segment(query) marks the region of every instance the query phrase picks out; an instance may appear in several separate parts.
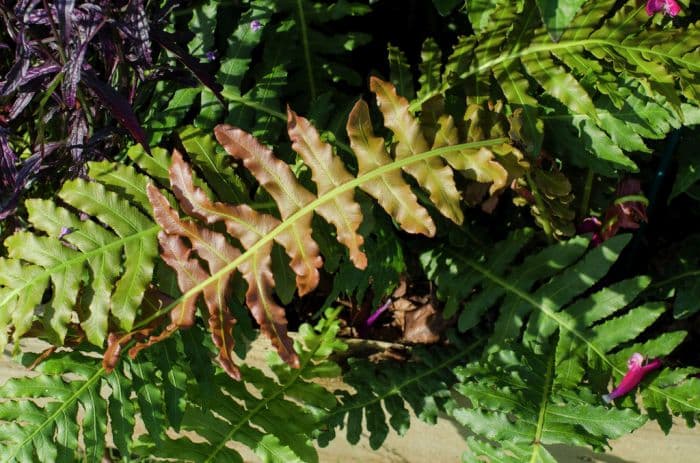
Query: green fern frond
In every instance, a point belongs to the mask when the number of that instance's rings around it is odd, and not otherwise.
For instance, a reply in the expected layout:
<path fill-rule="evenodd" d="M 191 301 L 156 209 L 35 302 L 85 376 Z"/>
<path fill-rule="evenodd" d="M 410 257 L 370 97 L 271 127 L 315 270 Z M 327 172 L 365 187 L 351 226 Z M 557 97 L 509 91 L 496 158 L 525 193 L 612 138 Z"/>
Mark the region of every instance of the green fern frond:
<path fill-rule="evenodd" d="M 634 151 L 649 152 L 642 138 L 662 138 L 671 127 L 678 127 L 685 123 L 686 103 L 695 108 L 698 104 L 697 26 L 693 24 L 684 29 L 675 27 L 661 29 L 653 24 L 639 2 L 631 1 L 618 7 L 614 1 L 586 2 L 556 43 L 551 40 L 547 28 L 542 26 L 538 11 L 533 2 L 494 4 L 480 14 L 489 16 L 489 22 L 477 28 L 477 35 L 462 38 L 449 58 L 441 87 L 423 94 L 412 105 L 413 109 L 420 107 L 422 102 L 463 82 L 467 84 L 467 94 L 491 75 L 513 110 L 520 108 L 523 114 L 528 151 L 538 155 L 544 139 L 562 148 L 560 155 L 581 166 L 590 167 L 606 175 L 613 175 L 616 170 L 637 171 L 636 164 L 623 153 Z M 566 143 L 574 138 L 582 139 L 584 143 Z M 477 13 L 469 14 L 473 21 L 480 21 Z M 484 94 L 479 89 L 474 95 Z"/>
<path fill-rule="evenodd" d="M 640 427 L 647 420 L 631 409 L 610 409 L 595 403 L 600 399 L 587 387 L 581 384 L 574 390 L 562 388 L 555 379 L 555 357 L 553 352 L 539 354 L 504 350 L 491 358 L 488 365 L 473 363 L 455 369 L 461 381 L 454 389 L 471 402 L 472 408 L 456 407 L 451 413 L 461 423 L 477 435 L 467 439 L 468 451 L 463 460 L 467 462 L 483 461 L 479 457 L 488 456 L 492 462 L 556 462 L 545 446 L 554 444 L 589 445 L 598 450 L 604 450 L 608 440 L 620 437 Z"/>
<path fill-rule="evenodd" d="M 0 462 L 69 461 L 101 462 L 107 449 L 112 446 L 125 458 L 131 458 L 134 450 L 137 416 L 144 423 L 146 434 L 139 437 L 157 443 L 165 438 L 167 428 L 179 430 L 185 405 L 186 389 L 194 384 L 192 372 L 176 359 L 182 355 L 183 345 L 179 339 L 171 338 L 155 347 L 135 360 L 125 361 L 110 374 L 106 373 L 99 359 L 89 347 L 81 351 L 67 352 L 54 352 L 23 377 L 9 379 L 0 389 Z M 25 366 L 37 361 L 36 354 L 25 354 L 21 360 Z M 202 344 L 188 347 L 197 350 L 206 350 Z M 202 365 L 192 365 L 193 371 Z"/>
<path fill-rule="evenodd" d="M 10 379 L 0 389 L 0 395 L 4 400 L 0 406 L 1 456 L 3 462 L 20 461 L 24 462 L 41 461 L 76 461 L 80 428 L 84 433 L 85 444 L 90 446 L 87 457 L 92 461 L 99 461 L 103 454 L 107 424 L 107 401 L 100 396 L 103 378 L 99 362 L 80 353 L 61 353 L 42 363 L 36 370 L 43 374 L 33 377 Z M 116 423 L 120 430 L 129 424 L 120 416 Z M 78 419 L 79 406 L 83 408 L 85 414 L 82 420 Z M 118 390 L 115 400 L 123 399 L 122 390 Z M 75 377 L 69 380 L 62 376 L 68 373 Z M 130 405 L 126 399 L 128 409 Z"/>
<path fill-rule="evenodd" d="M 455 388 L 471 400 L 472 406 L 454 408 L 453 415 L 478 435 L 468 442 L 476 456 L 486 455 L 495 461 L 554 461 L 542 445 L 557 443 L 591 446 L 599 450 L 611 439 L 636 429 L 649 417 L 659 420 L 664 429 L 670 427 L 671 415 L 683 415 L 691 424 L 697 419 L 700 406 L 697 397 L 700 381 L 689 377 L 696 369 L 665 369 L 640 385 L 646 415 L 639 410 L 632 396 L 617 400 L 618 409 L 610 409 L 600 397 L 608 390 L 611 374 L 616 384 L 625 372 L 624 366 L 634 351 L 653 359 L 669 355 L 685 336 L 684 332 L 668 333 L 652 339 L 646 330 L 666 311 L 665 303 L 649 302 L 636 306 L 632 303 L 650 283 L 649 277 L 638 277 L 598 289 L 599 284 L 629 240 L 628 236 L 618 236 L 591 250 L 587 250 L 588 240 L 580 237 L 548 247 L 517 264 L 517 239 L 511 238 L 498 245 L 491 256 L 466 257 L 463 251 L 424 255 L 429 274 L 449 297 L 457 297 L 464 308 L 459 317 L 460 329 L 475 327 L 487 310 L 499 311 L 484 359 L 456 370 L 462 383 Z M 452 285 L 457 272 L 472 284 L 465 290 Z"/>
<path fill-rule="evenodd" d="M 243 461 L 239 452 L 227 445 L 234 441 L 254 451 L 262 461 L 279 462 L 313 462 L 319 460 L 310 438 L 319 425 L 321 418 L 332 411 L 337 402 L 333 394 L 312 381 L 319 378 L 337 377 L 341 369 L 328 357 L 347 348 L 345 344 L 336 339 L 340 324 L 335 318 L 339 311 L 327 311 L 326 316 L 315 329 L 308 325 L 301 326 L 296 347 L 300 360 L 300 367 L 294 370 L 273 353 L 267 359 L 273 374 L 269 375 L 256 368 L 248 366 L 241 367 L 246 382 L 234 382 L 224 373 L 213 377 L 213 392 L 194 403 L 189 397 L 180 428 L 181 435 L 175 438 L 168 438 L 157 444 L 138 446 L 134 452 L 155 459 L 174 459 L 178 461 L 206 462 L 217 461 Z"/>
<path fill-rule="evenodd" d="M 80 338 L 84 335 L 93 344 L 102 346 L 111 325 L 130 331 L 137 315 L 145 289 L 151 281 L 157 250 L 155 236 L 159 228 L 137 205 L 143 205 L 143 191 L 139 192 L 139 184 L 143 185 L 144 177 L 127 168 L 116 168 L 111 181 L 136 200 L 135 204 L 99 183 L 77 180 L 67 181 L 58 194 L 61 200 L 85 218 L 51 200 L 32 199 L 27 201 L 28 219 L 36 231 L 44 234 L 20 231 L 5 240 L 9 258 L 0 260 L 3 271 L 0 280 L 0 313 L 6 314 L 0 328 L 4 336 L 10 326 L 14 331 L 11 339 L 16 341 L 36 323 L 41 323 L 43 335 L 59 345 L 63 343 L 70 329 L 72 336 Z M 92 166 L 94 175 L 107 175 L 105 164 Z M 44 307 L 39 305 L 48 290 L 51 297 Z M 78 322 L 80 327 L 72 328 Z"/>

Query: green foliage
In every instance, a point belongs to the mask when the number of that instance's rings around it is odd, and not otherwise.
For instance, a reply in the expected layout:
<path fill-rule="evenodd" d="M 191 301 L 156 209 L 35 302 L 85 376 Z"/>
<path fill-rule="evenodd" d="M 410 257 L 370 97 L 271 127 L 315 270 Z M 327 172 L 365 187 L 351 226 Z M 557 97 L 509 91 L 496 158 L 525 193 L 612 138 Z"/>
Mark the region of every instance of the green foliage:
<path fill-rule="evenodd" d="M 539 8 L 542 20 L 550 35 L 553 41 L 557 41 L 570 24 L 572 20 L 585 2 L 585 0 L 536 0 L 537 6 Z"/>
<path fill-rule="evenodd" d="M 336 400 L 332 393 L 311 381 L 318 378 L 332 378 L 338 376 L 340 369 L 328 356 L 347 348 L 336 337 L 340 324 L 335 318 L 337 311 L 329 311 L 315 329 L 308 325 L 301 325 L 296 348 L 300 358 L 300 368 L 292 369 L 275 354 L 268 355 L 267 362 L 273 374 L 269 375 L 257 368 L 247 366 L 241 367 L 245 382 L 233 382 L 227 375 L 220 373 L 210 378 L 211 388 L 207 395 L 188 394 L 177 437 L 137 445 L 133 450 L 137 454 L 158 461 L 165 459 L 196 462 L 223 461 L 244 461 L 238 451 L 226 445 L 234 441 L 252 450 L 262 461 L 277 462 L 313 462 L 319 460 L 310 438 L 322 418 L 336 406 Z"/>
<path fill-rule="evenodd" d="M 414 414 L 421 420 L 434 425 L 441 413 L 445 412 L 450 399 L 450 390 L 457 380 L 452 369 L 473 355 L 479 342 L 468 344 L 455 340 L 456 345 L 437 348 L 416 348 L 411 354 L 411 359 L 404 362 L 384 360 L 374 362 L 358 357 L 349 359 L 348 371 L 343 376 L 344 382 L 354 390 L 352 394 L 345 390 L 335 391 L 340 401 L 337 408 L 324 419 L 325 429 L 318 438 L 320 444 L 325 445 L 336 436 L 336 428 L 346 427 L 346 439 L 353 444 L 357 444 L 363 432 L 363 424 L 369 434 L 369 444 L 374 449 L 379 448 L 388 436 L 389 430 L 387 423 L 400 435 L 404 434 L 410 426 L 410 415 L 406 405 L 410 406 Z"/>
<path fill-rule="evenodd" d="M 31 199 L 26 202 L 29 221 L 36 232 L 20 231 L 5 240 L 8 257 L 0 259 L 0 311 L 3 315 L 0 327 L 2 348 L 6 345 L 8 327 L 13 327 L 12 340 L 16 341 L 38 322 L 42 326 L 41 335 L 61 346 L 68 335 L 80 339 L 85 336 L 92 344 L 102 346 L 108 331 L 117 327 L 124 330 L 132 329 L 146 287 L 151 281 L 157 249 L 155 238 L 158 229 L 148 215 L 144 196 L 131 196 L 136 185 L 143 185 L 146 180 L 132 169 L 117 166 L 108 178 L 102 163 L 94 167 L 105 172 L 105 184 L 78 179 L 66 182 L 58 194 L 63 203 L 74 208 L 76 213 L 51 200 Z M 121 188 L 129 184 L 125 195 L 110 190 L 109 185 Z M 47 291 L 52 296 L 40 310 L 36 310 Z M 74 313 L 79 321 L 79 327 L 74 325 Z M 129 202 L 132 197 L 138 202 Z"/>
<path fill-rule="evenodd" d="M 335 338 L 340 324 L 335 318 L 337 312 L 329 311 L 315 329 L 307 325 L 301 326 L 297 346 L 301 361 L 300 369 L 292 369 L 272 354 L 267 362 L 275 376 L 270 376 L 255 367 L 245 367 L 246 382 L 232 382 L 228 376 L 203 367 L 210 363 L 196 363 L 197 357 L 208 356 L 201 331 L 197 328 L 180 338 L 174 337 L 141 354 L 137 360 L 126 361 L 109 375 L 90 352 L 57 353 L 42 361 L 31 376 L 9 380 L 0 389 L 0 445 L 3 461 L 101 461 L 107 444 L 111 442 L 123 457 L 174 458 L 178 461 L 243 461 L 239 454 L 224 444 L 237 441 L 255 451 L 262 460 L 276 462 L 319 461 L 309 440 L 321 417 L 335 407 L 336 401 L 332 393 L 309 381 L 318 378 L 336 377 L 341 370 L 327 357 L 347 347 Z M 148 434 L 135 438 L 135 419 L 139 414 Z M 190 440 L 196 436 L 207 438 L 207 443 L 195 443 Z M 37 357 L 26 355 L 22 362 L 27 365 Z M 186 354 L 191 363 L 178 362 Z M 178 435 L 165 434 L 168 429 L 174 430 Z"/>
<path fill-rule="evenodd" d="M 653 358 L 669 355 L 685 336 L 684 332 L 640 336 L 666 311 L 663 303 L 647 302 L 636 306 L 632 303 L 650 282 L 647 277 L 637 277 L 602 288 L 597 284 L 606 274 L 628 240 L 627 236 L 616 237 L 589 251 L 587 240 L 581 237 L 554 245 L 527 256 L 521 264 L 516 264 L 518 238 L 514 234 L 486 258 L 472 258 L 458 252 L 424 256 L 436 282 L 451 297 L 459 297 L 464 307 L 459 319 L 460 329 L 473 327 L 488 308 L 498 313 L 482 359 L 456 370 L 461 382 L 455 389 L 470 399 L 471 406 L 453 408 L 452 415 L 478 435 L 469 439 L 469 447 L 475 456 L 486 455 L 494 461 L 554 461 L 542 445 L 557 443 L 591 446 L 600 450 L 612 439 L 639 427 L 645 421 L 632 396 L 619 400 L 618 409 L 609 409 L 599 396 L 607 390 L 610 374 L 619 379 L 624 372 L 623 366 L 634 351 Z M 695 401 L 700 385 L 698 378 L 688 378 L 696 369 L 668 369 L 641 384 L 641 395 L 649 416 L 657 420 L 665 430 L 671 427 L 671 414 L 682 415 L 691 423 L 695 421 L 700 407 Z M 462 277 L 466 274 L 470 282 L 475 274 L 480 290 L 473 292 L 452 285 L 456 274 Z"/>
<path fill-rule="evenodd" d="M 669 198 L 669 202 L 680 195 L 685 194 L 697 201 L 700 201 L 700 155 L 697 148 L 693 142 L 697 133 L 697 128 L 685 136 L 677 149 L 678 169 Z"/>
<path fill-rule="evenodd" d="M 666 250 L 668 258 L 661 269 L 658 281 L 654 284 L 652 288 L 662 291 L 663 295 L 672 297 L 673 305 L 673 314 L 676 319 L 688 318 L 700 310 L 700 305 L 698 301 L 700 297 L 700 235 L 694 233 Z"/>
<path fill-rule="evenodd" d="M 448 413 L 471 432 L 465 461 L 554 461 L 545 446 L 557 443 L 589 446 L 598 450 L 652 418 L 667 432 L 675 415 L 694 425 L 700 411 L 698 369 L 667 366 L 648 375 L 639 386 L 639 401 L 631 393 L 606 406 L 600 397 L 624 376 L 627 359 L 636 351 L 651 359 L 669 356 L 687 337 L 684 331 L 668 331 L 667 321 L 692 320 L 697 316 L 697 236 L 679 244 L 657 282 L 640 275 L 617 281 L 609 272 L 628 240 L 623 235 L 592 249 L 586 236 L 550 244 L 575 234 L 579 166 L 602 192 L 610 189 L 607 178 L 651 167 L 640 158 L 672 129 L 698 123 L 698 28 L 689 12 L 674 20 L 647 17 L 642 2 L 559 0 L 433 0 L 426 26 L 446 26 L 416 49 L 389 29 L 404 21 L 380 16 L 385 5 L 372 2 L 289 0 L 244 0 L 237 2 L 200 1 L 172 16 L 166 32 L 193 31 L 187 50 L 223 85 L 222 98 L 200 85 L 189 88 L 150 75 L 149 91 L 135 97 L 152 103 L 143 116 L 150 150 L 137 144 L 112 161 L 90 163 L 88 176 L 67 182 L 56 197 L 25 201 L 26 218 L 0 227 L 6 239 L 0 256 L 0 348 L 29 336 L 68 346 L 44 358 L 30 378 L 11 379 L 0 390 L 0 453 L 2 461 L 99 461 L 112 442 L 118 457 L 186 461 L 243 461 L 247 448 L 264 461 L 318 461 L 313 439 L 324 445 L 343 429 L 353 445 L 367 432 L 372 449 L 381 446 L 391 429 L 403 435 L 413 414 L 430 424 Z M 315 330 L 302 323 L 298 337 L 287 333 L 287 319 L 321 314 L 342 296 L 358 306 L 375 307 L 392 294 L 399 281 L 425 280 L 434 309 L 461 333 L 428 348 L 409 347 L 410 360 L 369 360 L 362 350 L 336 363 L 345 346 L 336 337 L 343 324 L 329 311 Z M 679 172 L 670 198 L 676 203 L 697 196 L 696 156 L 685 147 L 678 155 Z M 255 368 L 246 353 L 255 333 L 251 317 L 278 352 L 268 352 L 267 368 Z M 357 100 L 367 74 L 388 68 L 391 83 L 370 77 L 370 87 L 378 107 Z M 541 234 L 518 224 L 527 219 L 506 204 L 526 205 L 551 243 L 543 248 Z M 364 47 L 371 37 L 354 29 L 390 34 L 388 52 L 388 62 L 373 62 L 386 43 Z M 329 391 L 327 379 L 341 377 L 349 388 Z M 444 45 L 469 28 L 475 33 L 458 38 L 451 55 Z M 583 198 L 580 214 L 589 215 L 589 197 Z M 303 109 L 308 119 L 295 114 L 286 104 Z M 135 438 L 139 419 L 148 432 Z M 669 304 L 652 301 L 660 292 Z M 303 297 L 319 287 L 320 297 Z M 107 343 L 102 366 L 97 355 Z"/>
<path fill-rule="evenodd" d="M 529 2 L 494 3 L 469 14 L 478 34 L 460 39 L 447 63 L 441 91 L 447 91 L 464 82 L 468 98 L 477 98 L 482 94 L 503 95 L 513 110 L 520 109 L 524 117 L 523 130 L 528 151 L 537 155 L 542 145 L 552 147 L 560 158 L 609 176 L 619 171 L 635 172 L 638 166 L 624 152 L 649 152 L 643 138 L 660 139 L 673 127 L 679 127 L 697 106 L 698 64 L 693 57 L 698 45 L 697 27 L 661 27 L 651 24 L 642 4 L 633 1 L 615 8 L 615 1 L 587 2 L 563 32 L 558 42 L 551 42 L 547 27 L 542 27 L 535 7 Z M 551 17 L 551 31 L 561 31 L 556 14 Z M 423 95 L 412 107 L 417 107 L 437 92 Z M 567 2 L 549 2 L 559 8 Z"/>
<path fill-rule="evenodd" d="M 303 91 L 306 98 L 313 100 L 331 86 L 343 82 L 357 87 L 362 85 L 362 77 L 352 68 L 344 55 L 369 42 L 370 36 L 364 33 L 342 31 L 340 19 L 365 15 L 372 10 L 366 3 L 343 0 L 329 3 L 315 2 L 308 0 L 268 0 L 267 5 L 271 10 L 284 14 L 285 19 L 277 27 L 275 36 L 268 46 L 278 49 L 281 56 L 286 60 L 291 84 L 289 91 L 292 95 L 297 91 Z M 325 30 L 340 30 L 329 35 Z M 305 85 L 301 88 L 294 88 L 298 85 Z"/>
<path fill-rule="evenodd" d="M 140 359 L 123 363 L 121 367 L 108 376 L 100 364 L 100 360 L 87 349 L 81 351 L 53 353 L 49 358 L 44 360 L 27 376 L 8 380 L 0 389 L 0 443 L 3 461 L 62 461 L 69 462 L 80 460 L 100 462 L 108 443 L 112 443 L 122 455 L 129 456 L 134 446 L 135 418 L 139 412 L 151 439 L 159 440 L 164 437 L 168 422 L 177 430 L 184 405 L 182 398 L 189 373 L 174 361 L 181 347 L 171 340 L 162 344 Z M 36 360 L 36 355 L 23 355 L 22 363 L 27 366 Z"/>
<path fill-rule="evenodd" d="M 575 390 L 562 388 L 553 378 L 555 358 L 553 351 L 539 356 L 531 352 L 523 353 L 503 350 L 489 360 L 489 364 L 473 363 L 456 369 L 463 382 L 456 386 L 456 390 L 471 402 L 472 408 L 455 408 L 451 413 L 459 422 L 477 435 L 467 438 L 468 451 L 463 460 L 467 462 L 481 461 L 481 457 L 488 456 L 491 462 L 556 461 L 545 446 L 553 444 L 588 445 L 599 451 L 604 450 L 608 439 L 618 438 L 638 428 L 647 420 L 630 409 L 612 409 L 594 404 L 601 401 L 587 386 L 581 385 Z"/>

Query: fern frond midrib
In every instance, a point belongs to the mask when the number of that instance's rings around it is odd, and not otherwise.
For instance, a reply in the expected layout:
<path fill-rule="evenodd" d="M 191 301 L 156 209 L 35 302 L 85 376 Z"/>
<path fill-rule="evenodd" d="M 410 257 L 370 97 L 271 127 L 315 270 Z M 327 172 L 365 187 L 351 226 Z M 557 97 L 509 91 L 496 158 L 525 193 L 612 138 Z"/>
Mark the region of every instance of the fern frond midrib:
<path fill-rule="evenodd" d="M 525 301 L 551 319 L 562 329 L 567 331 L 580 340 L 606 364 L 617 374 L 622 375 L 626 372 L 617 367 L 596 345 L 592 343 L 580 332 L 574 327 L 568 325 L 554 312 L 540 304 L 528 294 L 509 283 L 491 272 L 476 262 L 460 255 L 459 257 L 463 262 L 482 274 L 496 284 L 511 292 Z M 700 412 L 700 406 L 698 406 L 669 395 L 661 388 L 651 385 L 647 385 L 649 389 L 662 396 L 667 400 L 681 404 L 690 409 Z"/>
<path fill-rule="evenodd" d="M 169 312 L 183 300 L 193 297 L 202 291 L 213 282 L 232 272 L 270 242 L 288 229 L 293 227 L 295 223 L 327 202 L 348 191 L 352 191 L 361 185 L 373 179 L 380 177 L 389 172 L 400 169 L 411 164 L 421 162 L 432 157 L 440 156 L 457 151 L 507 143 L 507 138 L 493 139 L 448 146 L 409 156 L 400 160 L 396 160 L 357 177 L 346 183 L 337 187 L 318 197 L 293 213 L 274 229 L 261 238 L 238 257 L 176 299 L 170 304 L 143 320 L 133 327 L 137 329 L 147 325 L 154 320 Z"/>
<path fill-rule="evenodd" d="M 67 260 L 57 265 L 46 268 L 44 272 L 39 273 L 33 278 L 27 281 L 25 285 L 16 288 L 8 292 L 6 296 L 0 303 L 0 308 L 4 307 L 14 296 L 39 281 L 61 271 L 78 264 L 89 260 L 91 257 L 106 253 L 114 248 L 120 248 L 129 243 L 151 235 L 155 235 L 161 228 L 156 225 L 123 238 L 113 241 L 108 244 L 86 252 L 80 252 L 75 258 Z"/>
<path fill-rule="evenodd" d="M 689 277 L 700 276 L 700 270 L 691 270 L 673 276 L 661 281 L 657 282 L 653 284 L 649 287 L 650 289 L 657 288 L 661 287 L 679 280 L 681 280 Z"/>
<path fill-rule="evenodd" d="M 68 407 L 73 405 L 85 391 L 91 387 L 102 377 L 105 372 L 104 368 L 100 367 L 91 377 L 87 379 L 83 385 L 79 388 L 69 397 L 62 401 L 61 405 L 38 426 L 21 442 L 14 448 L 3 462 L 9 462 L 13 460 L 24 447 L 34 440 L 35 437 L 40 434 L 43 429 L 58 418 Z"/>
<path fill-rule="evenodd" d="M 131 230 L 135 231 L 139 231 L 141 228 L 138 223 L 134 223 L 129 215 L 130 214 L 123 214 L 118 210 L 112 207 L 108 201 L 103 203 L 102 202 L 102 207 L 111 212 L 116 217 L 118 217 L 122 220 L 129 226 Z M 81 196 L 86 198 L 90 201 L 94 201 L 94 197 L 82 190 L 75 191 L 76 196 Z M 104 224 L 107 226 L 110 226 L 109 222 Z M 141 214 L 139 211 L 139 215 Z"/>
<path fill-rule="evenodd" d="M 229 91 L 226 90 L 222 91 L 222 96 L 227 100 L 239 103 L 243 105 L 262 112 L 274 117 L 282 120 L 286 120 L 286 116 L 281 112 L 275 110 L 257 102 L 240 95 L 233 94 Z M 211 105 L 219 105 L 218 101 L 208 104 Z"/>
<path fill-rule="evenodd" d="M 576 47 L 583 47 L 594 45 L 602 47 L 606 46 L 656 56 L 681 63 L 691 68 L 696 68 L 700 69 L 700 64 L 682 57 L 673 56 L 653 48 L 627 45 L 623 43 L 600 38 L 589 38 L 577 40 L 560 42 L 548 44 L 538 44 L 532 45 L 520 51 L 497 57 L 490 60 L 477 67 L 470 70 L 459 77 L 466 78 L 484 71 L 489 70 L 500 63 L 520 58 L 527 55 Z"/>
<path fill-rule="evenodd" d="M 533 441 L 533 446 L 530 463 L 534 463 L 538 461 L 538 457 L 542 442 L 541 442 L 545 424 L 545 420 L 547 413 L 547 407 L 553 382 L 554 363 L 555 357 L 554 353 L 551 353 L 544 379 L 544 385 L 540 402 L 538 418 L 535 434 Z"/>

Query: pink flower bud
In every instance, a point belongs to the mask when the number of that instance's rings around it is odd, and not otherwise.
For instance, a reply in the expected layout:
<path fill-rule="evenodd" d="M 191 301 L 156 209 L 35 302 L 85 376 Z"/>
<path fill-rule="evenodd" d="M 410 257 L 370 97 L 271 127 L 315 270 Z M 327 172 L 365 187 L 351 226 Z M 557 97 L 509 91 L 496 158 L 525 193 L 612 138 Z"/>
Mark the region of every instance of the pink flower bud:
<path fill-rule="evenodd" d="M 660 368 L 662 363 L 660 359 L 656 359 L 644 365 L 645 358 L 639 353 L 634 353 L 628 361 L 628 370 L 618 386 L 610 393 L 602 396 L 603 400 L 608 404 L 613 400 L 626 394 L 635 388 L 642 380 L 647 373 L 656 369 Z"/>

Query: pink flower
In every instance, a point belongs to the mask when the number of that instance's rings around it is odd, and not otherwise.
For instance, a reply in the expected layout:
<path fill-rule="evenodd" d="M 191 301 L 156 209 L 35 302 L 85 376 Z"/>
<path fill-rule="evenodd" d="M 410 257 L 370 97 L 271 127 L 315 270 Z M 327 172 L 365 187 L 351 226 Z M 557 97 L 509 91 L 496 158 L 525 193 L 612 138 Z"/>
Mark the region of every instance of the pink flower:
<path fill-rule="evenodd" d="M 644 365 L 645 358 L 639 353 L 634 353 L 627 362 L 628 366 L 628 370 L 618 386 L 609 394 L 602 395 L 603 400 L 608 404 L 613 400 L 626 394 L 635 388 L 642 380 L 647 373 L 656 369 L 660 368 L 662 363 L 660 359 L 656 359 Z"/>
<path fill-rule="evenodd" d="M 633 179 L 627 179 L 620 182 L 617 187 L 615 201 L 606 209 L 603 221 L 595 217 L 586 217 L 577 227 L 577 233 L 588 233 L 593 232 L 592 243 L 594 247 L 599 245 L 604 241 L 613 237 L 622 229 L 638 229 L 640 223 L 649 221 L 645 210 L 649 201 L 643 196 L 639 180 Z"/>
<path fill-rule="evenodd" d="M 678 3 L 674 0 L 648 0 L 646 4 L 646 11 L 649 16 L 653 16 L 657 12 L 662 11 L 669 16 L 674 17 L 679 13 L 681 9 Z"/>
<path fill-rule="evenodd" d="M 584 219 L 577 227 L 577 233 L 581 234 L 588 233 L 593 233 L 591 240 L 593 247 L 600 245 L 603 241 L 603 239 L 600 231 L 602 227 L 601 221 L 596 217 L 591 216 Z"/>
<path fill-rule="evenodd" d="M 376 321 L 382 313 L 386 311 L 392 303 L 392 301 L 390 297 L 384 304 L 373 313 L 369 316 L 365 323 L 366 326 L 368 327 L 375 323 Z"/>

